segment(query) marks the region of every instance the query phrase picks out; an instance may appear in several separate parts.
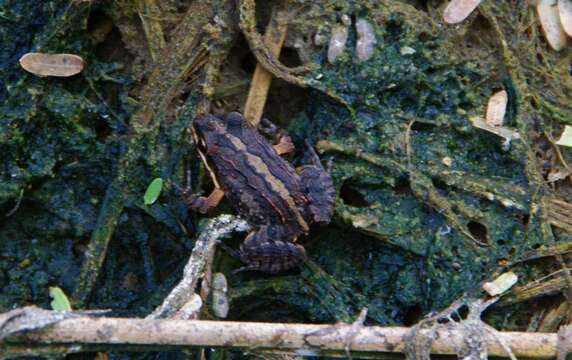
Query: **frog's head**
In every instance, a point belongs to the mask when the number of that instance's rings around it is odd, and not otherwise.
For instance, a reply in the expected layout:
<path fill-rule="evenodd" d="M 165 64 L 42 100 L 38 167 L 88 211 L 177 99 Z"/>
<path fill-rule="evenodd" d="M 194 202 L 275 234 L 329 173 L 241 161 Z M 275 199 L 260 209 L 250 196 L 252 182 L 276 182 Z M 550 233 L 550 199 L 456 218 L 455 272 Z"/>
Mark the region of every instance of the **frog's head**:
<path fill-rule="evenodd" d="M 209 135 L 219 132 L 224 132 L 225 128 L 224 124 L 222 119 L 214 115 L 210 114 L 200 114 L 193 120 L 192 125 L 192 136 L 195 143 L 199 150 L 206 150 L 209 137 Z"/>
<path fill-rule="evenodd" d="M 196 133 L 200 138 L 204 138 L 208 133 L 215 132 L 219 130 L 224 129 L 224 124 L 222 119 L 214 115 L 210 114 L 200 114 L 193 120 L 192 127 L 193 133 Z"/>
<path fill-rule="evenodd" d="M 192 126 L 192 131 L 194 142 L 200 146 L 205 147 L 208 142 L 209 135 L 218 134 L 224 134 L 228 133 L 235 134 L 239 134 L 244 127 L 248 127 L 250 126 L 244 117 L 239 112 L 232 112 L 222 115 L 202 114 L 197 116 L 194 120 Z"/>
<path fill-rule="evenodd" d="M 209 133 L 216 132 L 223 133 L 237 128 L 241 128 L 247 124 L 246 120 L 239 112 L 232 112 L 223 115 L 201 114 L 194 119 L 192 127 L 194 132 L 202 138 L 206 137 Z"/>

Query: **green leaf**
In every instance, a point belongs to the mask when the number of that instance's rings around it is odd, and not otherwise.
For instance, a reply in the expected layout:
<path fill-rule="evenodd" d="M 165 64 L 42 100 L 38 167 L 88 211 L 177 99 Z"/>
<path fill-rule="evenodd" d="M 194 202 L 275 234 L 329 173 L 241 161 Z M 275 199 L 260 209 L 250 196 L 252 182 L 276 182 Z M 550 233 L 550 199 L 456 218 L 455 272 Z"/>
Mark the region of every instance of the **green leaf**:
<path fill-rule="evenodd" d="M 154 203 L 156 201 L 160 194 L 162 189 L 163 184 L 163 180 L 160 178 L 155 178 L 149 185 L 145 193 L 144 198 L 144 204 L 146 205 L 150 205 Z"/>
<path fill-rule="evenodd" d="M 72 311 L 71 305 L 65 293 L 58 287 L 49 287 L 49 291 L 50 295 L 53 299 L 50 304 L 53 310 L 60 311 Z"/>
<path fill-rule="evenodd" d="M 560 138 L 556 143 L 558 145 L 572 147 L 572 127 L 568 125 L 566 125 L 562 134 Z"/>

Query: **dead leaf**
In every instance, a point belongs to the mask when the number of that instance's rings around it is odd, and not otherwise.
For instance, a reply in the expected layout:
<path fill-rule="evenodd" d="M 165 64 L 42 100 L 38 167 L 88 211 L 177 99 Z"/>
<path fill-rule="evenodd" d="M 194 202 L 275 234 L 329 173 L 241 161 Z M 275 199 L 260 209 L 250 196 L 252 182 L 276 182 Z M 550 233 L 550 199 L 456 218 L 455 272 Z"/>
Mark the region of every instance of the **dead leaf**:
<path fill-rule="evenodd" d="M 557 0 L 538 0 L 537 9 L 543 31 L 548 42 L 554 50 L 558 51 L 566 46 L 567 38 L 561 23 L 558 8 Z"/>
<path fill-rule="evenodd" d="M 572 175 L 572 170 L 568 169 L 552 169 L 548 175 L 546 180 L 550 183 L 558 181 L 565 179 L 571 175 Z"/>
<path fill-rule="evenodd" d="M 562 132 L 560 139 L 555 143 L 558 145 L 570 147 L 572 147 L 572 126 L 566 125 L 565 126 L 563 133 Z"/>
<path fill-rule="evenodd" d="M 479 117 L 474 117 L 470 119 L 470 120 L 475 127 L 482 129 L 497 135 L 506 139 L 510 141 L 520 139 L 520 135 L 517 131 L 510 128 L 505 127 L 501 126 L 492 126 L 487 124 L 485 120 Z"/>
<path fill-rule="evenodd" d="M 518 280 L 518 276 L 512 272 L 508 272 L 501 275 L 492 282 L 487 282 L 482 286 L 483 290 L 487 292 L 491 296 L 496 296 L 501 294 L 505 292 L 513 286 Z"/>
<path fill-rule="evenodd" d="M 561 23 L 564 30 L 568 35 L 568 36 L 572 36 L 572 0 L 558 0 L 558 6 L 559 14 Z"/>
<path fill-rule="evenodd" d="M 445 22 L 451 24 L 455 24 L 461 22 L 467 18 L 478 6 L 482 0 L 452 0 L 447 6 L 444 11 L 443 18 Z"/>
<path fill-rule="evenodd" d="M 33 53 L 27 53 L 20 58 L 19 62 L 23 69 L 37 76 L 46 76 L 67 77 L 75 75 L 81 72 L 84 67 L 84 60 L 79 56 L 71 54 L 55 54 Z"/>
<path fill-rule="evenodd" d="M 489 99 L 486 113 L 486 117 L 485 121 L 488 125 L 493 126 L 502 126 L 505 114 L 508 101 L 507 91 L 503 90 L 496 93 Z"/>

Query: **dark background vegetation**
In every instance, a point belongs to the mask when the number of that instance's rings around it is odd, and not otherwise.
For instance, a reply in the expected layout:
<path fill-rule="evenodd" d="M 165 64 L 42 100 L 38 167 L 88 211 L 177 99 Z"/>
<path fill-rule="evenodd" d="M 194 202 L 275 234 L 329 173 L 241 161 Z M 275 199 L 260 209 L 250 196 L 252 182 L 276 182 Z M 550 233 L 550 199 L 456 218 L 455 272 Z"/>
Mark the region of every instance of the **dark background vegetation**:
<path fill-rule="evenodd" d="M 264 115 L 288 129 L 298 145 L 295 165 L 305 162 L 303 141 L 327 140 L 340 146 L 340 151 L 323 151 L 322 159 L 332 158 L 338 195 L 335 218 L 329 226 L 315 229 L 303 240 L 311 261 L 299 271 L 273 277 L 255 273 L 229 274 L 239 263 L 223 252 L 218 253 L 215 270 L 227 273 L 231 305 L 229 319 L 318 323 L 351 321 L 363 306 L 369 309 L 366 324 L 413 325 L 429 312 L 441 309 L 466 292 L 478 295 L 482 282 L 533 251 L 567 244 L 572 238 L 564 226 L 554 226 L 550 198 L 572 201 L 569 178 L 549 183 L 547 175 L 562 168 L 572 154 L 565 148 L 558 158 L 553 142 L 565 124 L 572 125 L 569 49 L 558 53 L 548 47 L 539 29 L 535 11 L 524 1 L 484 1 L 477 12 L 459 26 L 444 25 L 441 18 L 444 2 L 433 0 L 335 1 L 315 2 L 296 0 L 288 2 L 258 2 L 257 23 L 262 33 L 272 7 L 285 6 L 295 11 L 280 61 L 291 67 L 311 62 L 320 65 L 304 75 L 306 87 L 274 79 Z M 156 63 L 151 54 L 153 42 L 145 36 L 142 20 L 146 15 L 137 1 L 69 1 L 1 0 L 0 11 L 0 312 L 30 303 L 49 308 L 48 286 L 59 286 L 70 296 L 77 287 L 86 249 L 99 225 L 97 221 L 117 190 L 123 204 L 93 293 L 77 307 L 113 309 L 115 315 L 144 316 L 158 305 L 178 280 L 204 219 L 188 211 L 172 183 L 184 184 L 184 168 L 192 168 L 194 188 L 207 191 L 209 186 L 186 130 L 200 101 L 204 72 L 189 75 L 154 129 L 154 136 L 137 138 L 133 115 L 144 105 L 142 92 Z M 242 110 L 256 61 L 239 29 L 230 37 L 228 51 L 217 53 L 206 39 L 210 64 L 224 54 L 210 106 L 217 112 Z M 356 30 L 351 25 L 345 52 L 333 65 L 326 61 L 327 45 L 315 45 L 316 32 L 327 34 L 343 15 L 366 19 L 374 26 L 377 43 L 372 59 L 360 61 L 355 54 Z M 556 308 L 562 300 L 558 289 L 539 302 L 515 291 L 505 303 L 489 310 L 489 321 L 499 329 L 529 329 L 540 313 Z M 87 65 L 82 74 L 69 78 L 40 78 L 21 70 L 17 60 L 27 52 L 72 53 L 83 57 Z M 470 117 L 483 116 L 488 97 L 503 87 L 509 94 L 509 109 L 504 125 L 519 131 L 523 139 L 505 145 L 502 138 L 472 126 Z M 190 4 L 186 1 L 161 1 L 157 9 L 166 40 L 165 51 L 172 51 L 171 35 Z M 516 266 L 520 287 L 563 266 L 551 258 Z M 167 186 L 155 205 L 143 205 L 143 192 L 155 176 L 167 180 Z M 239 233 L 227 243 L 236 248 L 244 235 Z M 227 17 L 238 22 L 238 10 L 232 6 Z M 203 318 L 213 318 L 207 308 Z M 218 212 L 232 211 L 225 205 Z M 120 160 L 128 158 L 127 168 Z"/>

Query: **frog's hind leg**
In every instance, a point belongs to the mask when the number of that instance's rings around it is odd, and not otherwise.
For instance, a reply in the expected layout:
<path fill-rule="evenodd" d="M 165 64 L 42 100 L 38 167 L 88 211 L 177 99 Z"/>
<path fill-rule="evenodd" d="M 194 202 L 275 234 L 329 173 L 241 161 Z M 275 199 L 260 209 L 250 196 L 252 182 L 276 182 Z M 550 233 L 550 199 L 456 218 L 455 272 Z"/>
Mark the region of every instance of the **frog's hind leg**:
<path fill-rule="evenodd" d="M 333 215 L 336 192 L 331 173 L 331 160 L 328 164 L 327 171 L 322 165 L 318 156 L 312 147 L 308 145 L 309 150 L 312 158 L 312 165 L 307 165 L 300 168 L 298 170 L 304 192 L 310 201 L 308 207 L 313 219 L 317 223 L 329 223 Z"/>
<path fill-rule="evenodd" d="M 305 261 L 306 257 L 305 249 L 301 246 L 289 241 L 291 236 L 285 228 L 281 226 L 262 226 L 259 230 L 251 232 L 247 237 L 241 246 L 239 252 L 240 259 L 247 265 L 234 271 L 233 273 L 249 270 L 254 270 L 274 274 L 282 272 L 299 266 Z"/>
<path fill-rule="evenodd" d="M 274 140 L 273 148 L 280 156 L 293 154 L 295 151 L 295 147 L 291 138 L 284 129 L 279 127 L 266 118 L 262 118 L 259 126 L 259 130 L 264 134 Z"/>

